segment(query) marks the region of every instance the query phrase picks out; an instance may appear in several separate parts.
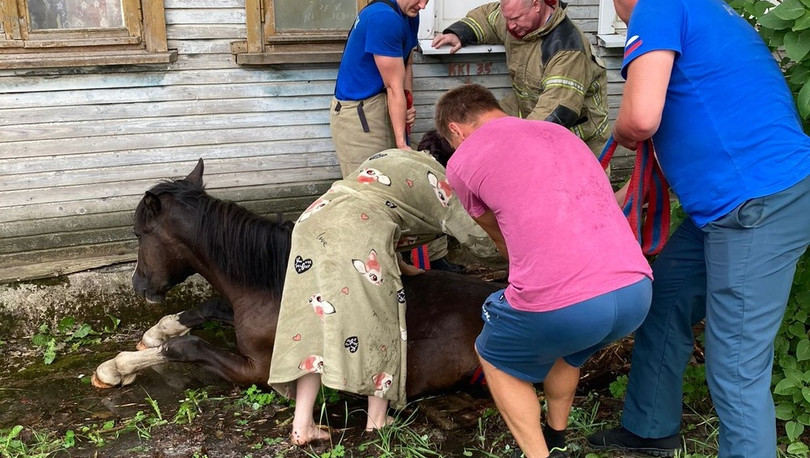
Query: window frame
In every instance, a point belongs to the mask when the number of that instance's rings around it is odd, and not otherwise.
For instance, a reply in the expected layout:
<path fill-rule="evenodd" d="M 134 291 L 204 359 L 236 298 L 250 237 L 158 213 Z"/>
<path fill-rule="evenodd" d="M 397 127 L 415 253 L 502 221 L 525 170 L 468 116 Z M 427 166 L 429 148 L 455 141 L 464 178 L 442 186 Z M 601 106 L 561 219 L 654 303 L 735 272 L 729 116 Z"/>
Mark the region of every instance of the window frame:
<path fill-rule="evenodd" d="M 0 0 L 2 28 L 0 35 L 0 69 L 7 69 L 148 64 L 168 63 L 176 60 L 177 52 L 168 49 L 164 5 L 162 0 L 121 0 L 123 26 L 106 28 L 48 29 L 33 30 L 30 26 L 30 14 L 27 8 L 28 0 Z"/>
<path fill-rule="evenodd" d="M 237 64 L 246 65 L 262 65 L 304 63 L 339 63 L 341 58 L 349 29 L 322 32 L 312 31 L 288 32 L 276 32 L 275 27 L 274 0 L 245 0 L 246 22 L 246 41 L 233 43 L 232 51 L 235 55 Z M 358 12 L 370 2 L 370 0 L 355 0 Z"/>
<path fill-rule="evenodd" d="M 599 0 L 599 6 L 597 32 L 597 36 L 600 46 L 607 48 L 619 48 L 624 47 L 626 36 L 626 27 L 617 16 L 615 10 L 613 0 Z M 617 23 L 621 24 L 621 27 L 616 27 Z"/>

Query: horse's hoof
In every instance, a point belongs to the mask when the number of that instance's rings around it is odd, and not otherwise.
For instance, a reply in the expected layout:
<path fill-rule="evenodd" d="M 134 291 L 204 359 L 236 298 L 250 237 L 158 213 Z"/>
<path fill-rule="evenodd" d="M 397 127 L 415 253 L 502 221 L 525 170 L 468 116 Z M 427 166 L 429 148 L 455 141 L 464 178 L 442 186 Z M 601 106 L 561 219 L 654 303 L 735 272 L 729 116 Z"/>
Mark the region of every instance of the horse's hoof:
<path fill-rule="evenodd" d="M 111 385 L 103 382 L 99 379 L 95 371 L 92 375 L 91 380 L 91 384 L 95 387 L 101 389 L 107 389 L 115 387 L 115 385 Z"/>

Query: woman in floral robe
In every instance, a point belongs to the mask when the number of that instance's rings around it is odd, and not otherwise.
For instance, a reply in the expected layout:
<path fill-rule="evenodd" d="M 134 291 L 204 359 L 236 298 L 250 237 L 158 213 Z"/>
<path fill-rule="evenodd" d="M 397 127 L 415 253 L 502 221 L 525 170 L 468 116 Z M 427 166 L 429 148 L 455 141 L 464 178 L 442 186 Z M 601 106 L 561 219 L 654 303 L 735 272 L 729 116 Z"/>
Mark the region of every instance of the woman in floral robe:
<path fill-rule="evenodd" d="M 415 269 L 400 262 L 397 253 L 419 246 L 445 233 L 451 235 L 482 259 L 500 258 L 492 241 L 464 210 L 446 180 L 444 167 L 426 152 L 390 149 L 370 157 L 358 170 L 337 182 L 301 215 L 293 231 L 291 254 L 284 287 L 268 383 L 284 395 L 297 399 L 291 438 L 296 445 L 328 437 L 312 420 L 312 408 L 321 383 L 332 388 L 368 396 L 369 406 L 366 429 L 371 430 L 386 425 L 388 402 L 398 409 L 405 406 L 407 330 L 405 320 L 406 300 L 401 279 L 401 267 Z"/>

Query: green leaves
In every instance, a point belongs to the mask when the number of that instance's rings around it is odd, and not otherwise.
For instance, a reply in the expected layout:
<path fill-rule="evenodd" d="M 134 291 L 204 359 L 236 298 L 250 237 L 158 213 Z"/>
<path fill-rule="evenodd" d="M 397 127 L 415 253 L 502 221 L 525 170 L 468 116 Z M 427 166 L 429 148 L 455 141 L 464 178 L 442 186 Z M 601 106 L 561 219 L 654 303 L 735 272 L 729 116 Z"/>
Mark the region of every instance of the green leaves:
<path fill-rule="evenodd" d="M 792 21 L 803 16 L 807 10 L 807 7 L 803 4 L 801 0 L 785 0 L 771 11 L 777 18 L 787 21 Z"/>
<path fill-rule="evenodd" d="M 799 32 L 791 31 L 787 32 L 784 38 L 784 45 L 787 56 L 791 58 L 793 61 L 798 62 L 802 61 L 810 51 L 810 30 L 806 30 Z"/>

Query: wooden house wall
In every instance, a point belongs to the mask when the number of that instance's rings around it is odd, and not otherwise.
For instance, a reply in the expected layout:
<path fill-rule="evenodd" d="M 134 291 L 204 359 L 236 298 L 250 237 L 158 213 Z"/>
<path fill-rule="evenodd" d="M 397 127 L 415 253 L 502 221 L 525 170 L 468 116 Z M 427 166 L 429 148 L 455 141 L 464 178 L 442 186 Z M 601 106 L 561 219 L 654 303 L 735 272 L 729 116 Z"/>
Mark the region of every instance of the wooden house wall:
<path fill-rule="evenodd" d="M 202 156 L 205 161 L 205 179 L 209 192 L 216 197 L 237 201 L 262 215 L 280 213 L 292 219 L 340 176 L 328 126 L 328 109 L 337 68 L 333 65 L 246 67 L 235 65 L 230 43 L 245 39 L 244 0 L 165 0 L 169 48 L 178 49 L 178 61 L 165 66 L 130 66 L 70 69 L 0 71 L 0 283 L 58 275 L 135 259 L 136 242 L 131 232 L 133 210 L 144 191 L 162 179 L 185 176 Z M 434 102 L 446 90 L 467 81 L 482 83 L 500 95 L 510 87 L 502 55 L 418 56 L 415 71 L 415 95 L 419 117 L 413 133 L 416 139 L 430 126 Z M 571 14 L 588 32 L 595 32 L 597 1 L 585 0 L 570 5 Z M 616 105 L 621 89 L 612 75 L 611 104 Z"/>

